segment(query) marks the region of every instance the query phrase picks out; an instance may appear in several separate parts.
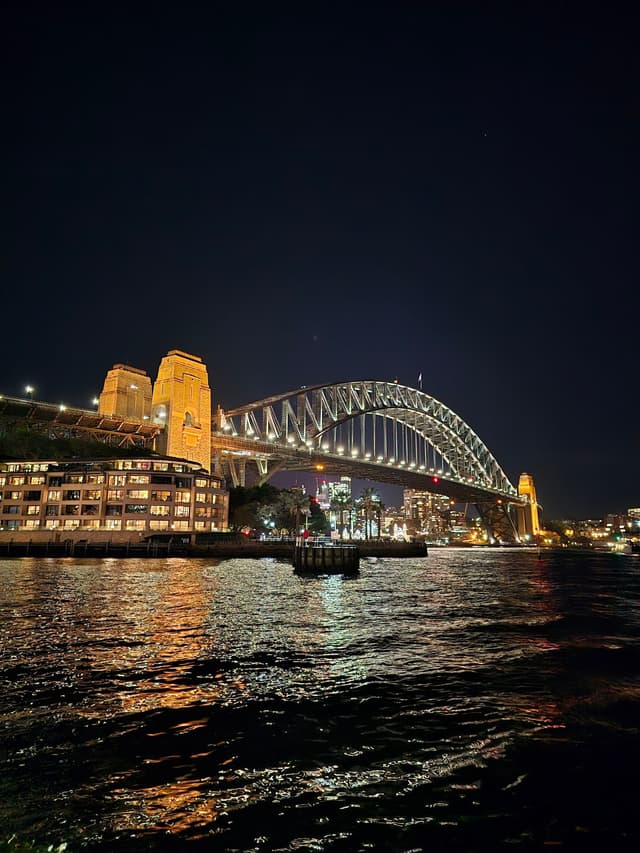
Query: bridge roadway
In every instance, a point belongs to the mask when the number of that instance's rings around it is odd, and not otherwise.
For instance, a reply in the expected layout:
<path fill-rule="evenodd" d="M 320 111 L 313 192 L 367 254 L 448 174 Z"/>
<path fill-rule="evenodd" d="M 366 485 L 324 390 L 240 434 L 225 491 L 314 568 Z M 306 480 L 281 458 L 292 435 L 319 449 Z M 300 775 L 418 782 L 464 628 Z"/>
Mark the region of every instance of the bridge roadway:
<path fill-rule="evenodd" d="M 474 504 L 492 502 L 525 506 L 527 499 L 514 493 L 470 482 L 468 478 L 448 476 L 444 471 L 434 469 L 422 471 L 417 468 L 403 465 L 398 468 L 395 464 L 309 449 L 292 449 L 285 446 L 212 432 L 212 456 L 220 455 L 223 467 L 228 467 L 232 478 L 238 485 L 241 480 L 240 467 L 244 461 L 257 464 L 261 483 L 277 473 L 285 471 L 303 471 L 344 476 L 401 486 L 448 496 L 459 502 Z"/>

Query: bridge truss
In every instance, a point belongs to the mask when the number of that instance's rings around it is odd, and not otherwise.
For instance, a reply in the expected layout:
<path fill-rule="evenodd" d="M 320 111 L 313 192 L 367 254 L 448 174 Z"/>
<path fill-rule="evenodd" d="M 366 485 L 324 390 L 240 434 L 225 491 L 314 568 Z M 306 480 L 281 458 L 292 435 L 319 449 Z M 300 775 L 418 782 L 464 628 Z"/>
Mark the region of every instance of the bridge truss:
<path fill-rule="evenodd" d="M 396 383 L 369 380 L 307 387 L 219 413 L 213 437 L 214 453 L 235 484 L 243 482 L 243 472 L 247 462 L 255 462 L 262 482 L 280 470 L 323 470 L 445 494 L 462 501 L 474 502 L 497 537 L 507 540 L 516 538 L 508 507 L 525 503 L 491 452 L 467 423 L 447 406 L 422 391 Z"/>

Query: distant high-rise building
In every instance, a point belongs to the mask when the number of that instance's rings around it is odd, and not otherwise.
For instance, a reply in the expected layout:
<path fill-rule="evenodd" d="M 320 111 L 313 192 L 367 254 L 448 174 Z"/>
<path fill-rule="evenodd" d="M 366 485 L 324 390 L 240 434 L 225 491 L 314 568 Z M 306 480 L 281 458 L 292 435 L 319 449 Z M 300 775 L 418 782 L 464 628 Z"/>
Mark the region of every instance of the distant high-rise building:
<path fill-rule="evenodd" d="M 425 491 L 404 488 L 403 495 L 404 515 L 407 522 L 415 528 L 416 532 L 422 532 L 430 538 L 437 538 L 445 535 L 449 528 L 450 500 L 447 496 L 438 495 Z"/>
<path fill-rule="evenodd" d="M 352 495 L 351 486 L 351 478 L 347 476 L 342 476 L 339 481 L 333 481 L 328 483 L 328 496 L 331 503 L 336 495 L 344 495 L 350 499 Z"/>
<path fill-rule="evenodd" d="M 331 500 L 329 493 L 329 485 L 326 480 L 317 483 L 316 496 L 316 500 L 320 508 L 324 511 L 328 510 L 330 508 Z"/>

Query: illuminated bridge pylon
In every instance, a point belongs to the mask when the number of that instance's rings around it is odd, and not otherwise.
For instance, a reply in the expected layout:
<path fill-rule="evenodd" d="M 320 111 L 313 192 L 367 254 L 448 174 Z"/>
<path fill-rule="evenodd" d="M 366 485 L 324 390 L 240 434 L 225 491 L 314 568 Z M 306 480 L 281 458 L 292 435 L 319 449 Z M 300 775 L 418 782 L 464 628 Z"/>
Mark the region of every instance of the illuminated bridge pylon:
<path fill-rule="evenodd" d="M 469 425 L 447 406 L 422 391 L 395 383 L 369 380 L 305 387 L 226 411 L 219 410 L 213 427 L 212 448 L 217 467 L 229 475 L 235 484 L 242 484 L 247 463 L 256 464 L 261 483 L 278 471 L 293 470 L 319 470 L 445 494 L 457 500 L 474 503 L 497 539 L 508 542 L 519 539 L 510 509 L 527 502 L 526 496 L 520 496 L 493 455 Z"/>

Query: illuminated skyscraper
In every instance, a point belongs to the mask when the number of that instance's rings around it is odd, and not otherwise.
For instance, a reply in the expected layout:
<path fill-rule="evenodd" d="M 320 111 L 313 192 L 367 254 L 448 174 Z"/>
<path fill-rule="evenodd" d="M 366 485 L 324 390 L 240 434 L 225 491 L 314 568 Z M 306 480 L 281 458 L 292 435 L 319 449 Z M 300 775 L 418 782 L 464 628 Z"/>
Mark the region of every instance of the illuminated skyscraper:
<path fill-rule="evenodd" d="M 415 528 L 416 532 L 422 532 L 430 538 L 438 538 L 444 536 L 449 528 L 450 500 L 447 496 L 438 495 L 425 491 L 420 491 L 412 489 L 404 489 L 403 493 L 404 515 L 408 523 Z"/>

